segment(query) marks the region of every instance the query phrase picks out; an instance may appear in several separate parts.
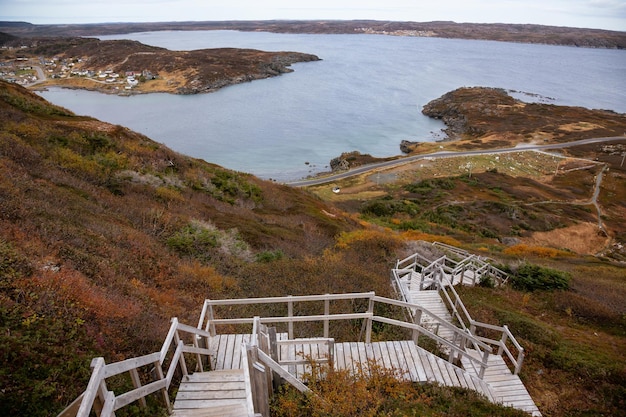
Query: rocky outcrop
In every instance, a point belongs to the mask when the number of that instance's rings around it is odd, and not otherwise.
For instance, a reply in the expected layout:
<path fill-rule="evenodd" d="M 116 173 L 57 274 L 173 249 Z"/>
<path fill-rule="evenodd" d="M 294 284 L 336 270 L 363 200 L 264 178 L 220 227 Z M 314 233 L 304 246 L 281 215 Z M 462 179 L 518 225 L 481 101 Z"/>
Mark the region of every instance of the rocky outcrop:
<path fill-rule="evenodd" d="M 516 101 L 502 89 L 478 87 L 474 88 L 462 88 L 449 92 L 425 105 L 422 111 L 423 114 L 433 118 L 442 120 L 447 127 L 444 131 L 451 140 L 458 139 L 466 135 L 475 136 L 479 136 L 485 133 L 485 130 L 474 124 L 470 124 L 468 120 L 469 108 L 477 106 L 486 106 L 513 105 Z"/>
<path fill-rule="evenodd" d="M 404 154 L 408 154 L 412 152 L 415 146 L 416 146 L 421 142 L 410 141 L 406 140 L 402 140 L 400 144 L 400 149 Z"/>
<path fill-rule="evenodd" d="M 358 152 L 352 152 L 350 153 L 343 153 L 338 157 L 331 159 L 330 165 L 332 172 L 345 171 L 350 170 L 350 163 L 348 159 L 351 155 L 358 154 Z"/>

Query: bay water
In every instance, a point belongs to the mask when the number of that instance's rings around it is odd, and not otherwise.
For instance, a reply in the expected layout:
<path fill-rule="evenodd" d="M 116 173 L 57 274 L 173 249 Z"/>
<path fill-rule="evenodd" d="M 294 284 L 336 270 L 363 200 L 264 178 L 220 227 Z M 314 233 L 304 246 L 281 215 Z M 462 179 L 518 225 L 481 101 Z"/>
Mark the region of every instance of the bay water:
<path fill-rule="evenodd" d="M 262 178 L 289 181 L 327 170 L 330 160 L 343 152 L 356 151 L 382 157 L 400 154 L 399 144 L 403 140 L 434 141 L 442 138 L 442 123 L 422 115 L 421 110 L 425 104 L 449 91 L 465 86 L 496 87 L 514 91 L 512 95 L 523 100 L 610 110 L 626 114 L 626 51 L 482 41 L 375 35 L 320 35 L 225 31 L 173 31 L 140 33 L 99 37 L 103 39 L 129 39 L 174 50 L 187 50 L 224 47 L 251 48 L 269 51 L 295 51 L 316 54 L 322 61 L 292 65 L 294 72 L 271 78 L 227 87 L 213 93 L 194 95 L 154 94 L 119 96 L 86 91 L 53 88 L 40 93 L 43 97 L 76 113 L 131 128 L 177 151 L 234 170 L 251 173 Z"/>

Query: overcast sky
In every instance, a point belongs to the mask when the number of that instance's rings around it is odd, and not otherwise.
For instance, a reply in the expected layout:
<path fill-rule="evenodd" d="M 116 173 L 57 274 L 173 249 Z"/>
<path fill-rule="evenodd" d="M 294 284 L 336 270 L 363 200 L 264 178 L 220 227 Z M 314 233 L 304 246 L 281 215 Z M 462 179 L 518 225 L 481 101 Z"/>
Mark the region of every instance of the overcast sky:
<path fill-rule="evenodd" d="M 448 20 L 459 22 L 492 23 L 534 23 L 547 25 L 596 28 L 626 31 L 626 0 L 0 0 L 0 20 L 25 21 L 37 24 L 56 23 L 148 22 L 171 21 L 239 20 L 296 19 L 336 19 L 340 20 L 365 19 L 426 22 L 436 20 Z"/>

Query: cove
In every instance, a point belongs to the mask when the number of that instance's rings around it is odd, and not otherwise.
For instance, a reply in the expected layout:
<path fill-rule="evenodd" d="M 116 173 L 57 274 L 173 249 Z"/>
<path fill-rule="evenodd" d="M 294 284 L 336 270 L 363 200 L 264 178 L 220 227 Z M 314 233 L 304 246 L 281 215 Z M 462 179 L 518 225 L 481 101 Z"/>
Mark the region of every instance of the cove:
<path fill-rule="evenodd" d="M 528 101 L 539 100 L 560 105 L 570 105 L 626 112 L 626 51 L 449 39 L 398 37 L 378 35 L 317 35 L 222 31 L 194 31 L 190 32 L 152 32 L 100 37 L 103 39 L 130 39 L 174 50 L 185 50 L 222 47 L 252 48 L 271 51 L 288 50 L 317 54 L 323 61 L 292 65 L 294 72 L 277 77 L 228 87 L 214 93 L 189 96 L 155 94 L 124 97 L 84 91 L 53 88 L 40 94 L 50 101 L 78 113 L 131 128 L 179 152 L 232 169 L 279 181 L 295 180 L 328 169 L 329 161 L 343 152 L 355 150 L 380 157 L 400 154 L 399 144 L 402 140 L 433 141 L 441 138 L 442 123 L 421 115 L 421 106 L 449 91 L 464 86 L 496 87 L 523 92 L 514 96 Z"/>

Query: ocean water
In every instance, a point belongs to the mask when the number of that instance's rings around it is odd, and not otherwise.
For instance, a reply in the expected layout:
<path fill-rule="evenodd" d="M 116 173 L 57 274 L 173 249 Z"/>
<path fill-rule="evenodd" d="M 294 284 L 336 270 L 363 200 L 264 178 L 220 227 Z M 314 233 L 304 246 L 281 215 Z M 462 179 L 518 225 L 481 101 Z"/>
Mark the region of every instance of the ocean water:
<path fill-rule="evenodd" d="M 442 138 L 443 123 L 423 116 L 420 111 L 426 103 L 454 89 L 465 86 L 497 87 L 515 91 L 514 96 L 523 100 L 614 110 L 621 113 L 626 113 L 626 51 L 480 41 L 400 37 L 377 35 L 319 35 L 221 31 L 195 31 L 191 32 L 152 32 L 100 37 L 103 39 L 134 39 L 146 44 L 181 50 L 226 47 L 251 48 L 272 51 L 288 50 L 317 54 L 323 61 L 292 65 L 294 72 L 272 78 L 228 87 L 214 93 L 188 96 L 155 94 L 126 97 L 83 91 L 53 88 L 40 94 L 48 100 L 78 113 L 131 128 L 179 152 L 229 168 L 280 181 L 294 180 L 328 169 L 329 161 L 343 152 L 355 150 L 380 157 L 400 154 L 399 144 L 402 140 L 433 141 Z"/>

